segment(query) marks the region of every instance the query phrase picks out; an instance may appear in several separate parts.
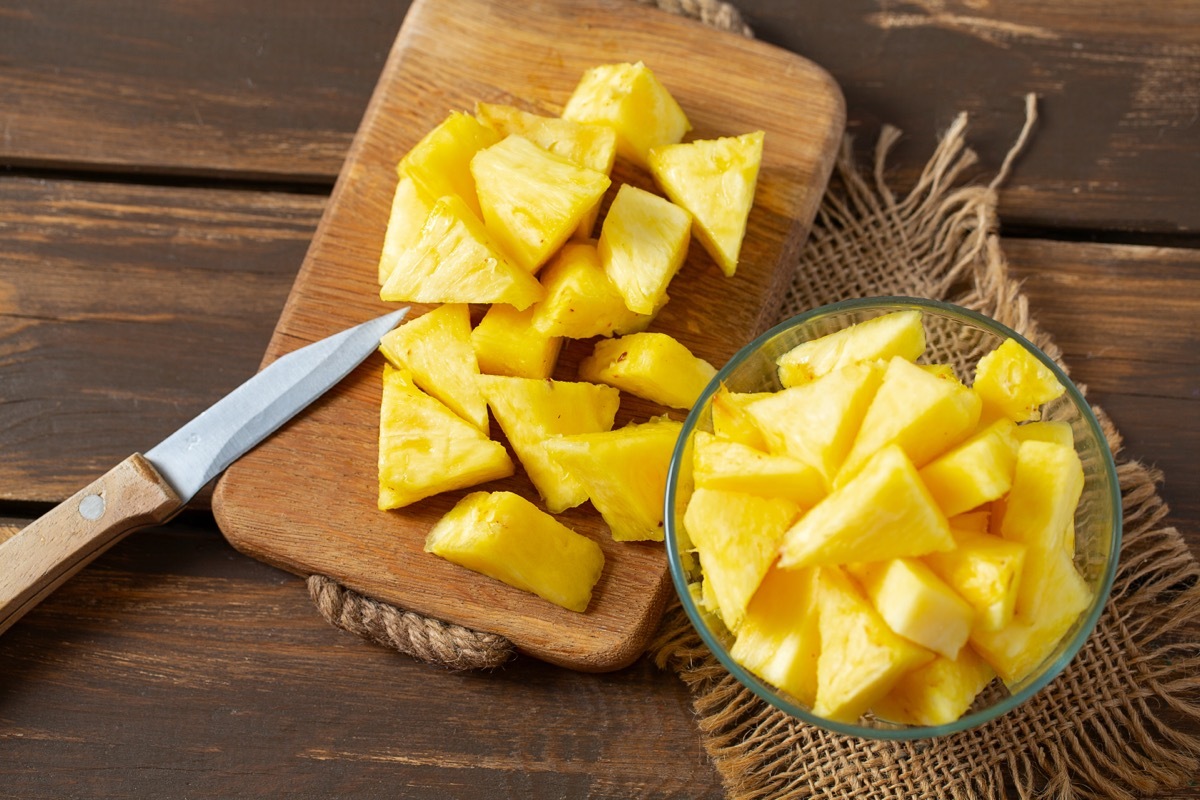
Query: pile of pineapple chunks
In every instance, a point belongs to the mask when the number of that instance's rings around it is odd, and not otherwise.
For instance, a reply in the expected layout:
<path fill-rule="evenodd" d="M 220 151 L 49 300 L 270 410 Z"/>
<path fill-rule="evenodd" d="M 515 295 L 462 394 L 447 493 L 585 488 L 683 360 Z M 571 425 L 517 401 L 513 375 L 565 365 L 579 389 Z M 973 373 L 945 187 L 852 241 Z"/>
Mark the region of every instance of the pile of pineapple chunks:
<path fill-rule="evenodd" d="M 1066 391 L 1052 373 L 1016 340 L 1009 339 L 977 362 L 972 386 L 962 384 L 948 365 L 917 365 L 927 343 L 920 310 L 889 313 L 800 345 L 777 360 L 783 390 L 765 393 L 732 393 L 723 388 L 712 398 L 712 433 L 698 430 L 692 443 L 694 491 L 686 503 L 683 549 L 700 562 L 690 589 L 703 614 L 733 635 L 732 658 L 830 721 L 853 722 L 865 713 L 902 725 L 939 725 L 958 719 L 996 676 L 1012 686 L 1044 663 L 1093 597 L 1075 566 L 1074 517 L 1085 479 L 1068 423 L 1040 419 L 1042 406 Z"/>
<path fill-rule="evenodd" d="M 478 103 L 474 115 L 454 111 L 403 157 L 378 271 L 382 300 L 442 304 L 388 334 L 380 344 L 386 359 L 379 445 L 379 508 L 398 509 L 438 493 L 466 488 L 514 474 L 515 466 L 506 447 L 490 437 L 489 408 L 539 495 L 541 506 L 512 492 L 474 492 L 465 496 L 428 534 L 425 550 L 576 611 L 585 612 L 605 561 L 598 543 L 564 526 L 554 515 L 591 501 L 618 541 L 662 540 L 666 471 L 681 425 L 664 415 L 612 430 L 622 391 L 670 408 L 689 409 L 716 371 L 668 334 L 646 331 L 668 299 L 667 287 L 684 263 L 693 236 L 729 278 L 735 274 L 762 158 L 763 132 L 683 143 L 691 124 L 677 102 L 644 63 L 600 65 L 586 72 L 559 117 L 538 116 L 509 106 Z M 552 380 L 563 339 L 599 339 L 574 380 Z M 649 172 L 666 197 L 628 184 L 613 187 L 611 172 L 618 156 Z M 488 310 L 472 330 L 469 304 L 488 304 Z M 594 240 L 603 198 L 612 196 Z"/>

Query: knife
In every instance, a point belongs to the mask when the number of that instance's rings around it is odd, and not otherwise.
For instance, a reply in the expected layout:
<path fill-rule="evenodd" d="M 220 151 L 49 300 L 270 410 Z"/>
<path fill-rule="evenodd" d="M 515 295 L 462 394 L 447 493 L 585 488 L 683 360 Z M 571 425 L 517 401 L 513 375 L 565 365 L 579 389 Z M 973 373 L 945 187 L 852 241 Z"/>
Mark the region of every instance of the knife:
<path fill-rule="evenodd" d="M 377 348 L 381 337 L 401 322 L 409 309 L 405 308 L 353 327 L 282 356 L 143 455 L 134 454 L 0 545 L 0 634 L 82 568 L 135 529 L 168 521 L 208 482 L 346 376 Z"/>

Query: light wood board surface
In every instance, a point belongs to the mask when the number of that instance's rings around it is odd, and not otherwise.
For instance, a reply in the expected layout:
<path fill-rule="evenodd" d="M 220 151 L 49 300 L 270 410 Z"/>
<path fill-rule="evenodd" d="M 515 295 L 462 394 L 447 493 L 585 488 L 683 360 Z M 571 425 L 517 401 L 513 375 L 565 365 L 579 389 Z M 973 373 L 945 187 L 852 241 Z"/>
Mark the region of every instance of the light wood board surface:
<path fill-rule="evenodd" d="M 826 73 L 795 54 L 624 2 L 426 2 L 414 4 L 397 39 L 268 349 L 265 361 L 387 310 L 378 297 L 376 268 L 400 157 L 452 109 L 471 109 L 477 101 L 513 103 L 541 113 L 557 113 L 586 68 L 602 63 L 644 60 L 676 97 L 693 123 L 692 139 L 766 130 L 764 162 L 738 274 L 728 280 L 696 244 L 670 288 L 671 299 L 652 327 L 675 336 L 717 367 L 772 321 L 828 177 L 845 119 L 841 93 Z M 446 493 L 394 512 L 375 509 L 381 358 L 375 355 L 317 404 L 227 471 L 214 496 L 214 512 L 225 536 L 244 553 L 300 574 L 323 573 L 370 597 L 473 628 L 503 634 L 526 652 L 556 664 L 594 672 L 621 668 L 639 656 L 670 590 L 663 546 L 659 543 L 614 543 L 590 503 L 561 515 L 562 522 L 601 543 L 607 564 L 586 614 L 573 613 L 422 552 L 426 531 L 466 492 Z M 564 350 L 554 377 L 571 380 L 589 344 L 573 341 Z M 617 425 L 662 413 L 663 409 L 624 395 Z M 512 490 L 537 499 L 532 486 L 519 470 L 515 477 L 475 488 Z M 613 180 L 651 187 L 648 176 L 619 161 Z"/>

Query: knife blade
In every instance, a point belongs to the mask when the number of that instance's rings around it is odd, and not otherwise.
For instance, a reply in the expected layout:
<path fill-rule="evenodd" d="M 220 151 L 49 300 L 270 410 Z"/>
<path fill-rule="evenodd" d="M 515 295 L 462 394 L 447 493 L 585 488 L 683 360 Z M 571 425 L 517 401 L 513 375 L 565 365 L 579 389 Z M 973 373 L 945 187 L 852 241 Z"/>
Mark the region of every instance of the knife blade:
<path fill-rule="evenodd" d="M 69 578 L 133 530 L 169 520 L 209 481 L 340 381 L 378 347 L 380 338 L 403 320 L 407 307 L 348 329 L 284 355 L 142 455 L 137 452 L 7 540 L 0 542 L 0 635 Z"/>

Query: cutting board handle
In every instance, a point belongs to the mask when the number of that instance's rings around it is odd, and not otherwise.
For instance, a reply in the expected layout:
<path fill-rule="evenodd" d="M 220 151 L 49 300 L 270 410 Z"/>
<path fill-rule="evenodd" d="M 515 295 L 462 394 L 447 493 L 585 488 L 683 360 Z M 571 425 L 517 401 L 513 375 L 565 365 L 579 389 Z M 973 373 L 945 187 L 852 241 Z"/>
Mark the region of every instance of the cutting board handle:
<path fill-rule="evenodd" d="M 134 529 L 166 521 L 182 506 L 181 500 L 149 462 L 139 454 L 134 454 L 12 537 L 0 544 L 0 634 L 68 579 Z"/>

